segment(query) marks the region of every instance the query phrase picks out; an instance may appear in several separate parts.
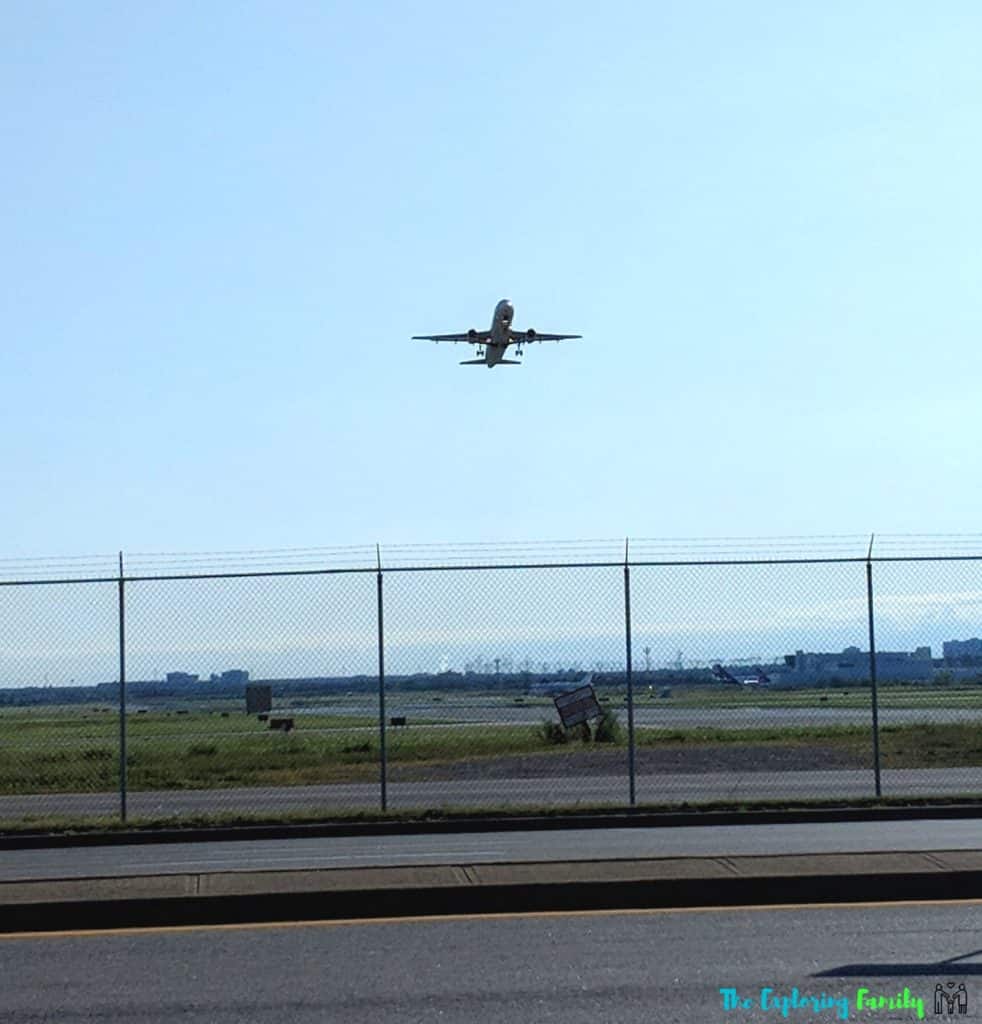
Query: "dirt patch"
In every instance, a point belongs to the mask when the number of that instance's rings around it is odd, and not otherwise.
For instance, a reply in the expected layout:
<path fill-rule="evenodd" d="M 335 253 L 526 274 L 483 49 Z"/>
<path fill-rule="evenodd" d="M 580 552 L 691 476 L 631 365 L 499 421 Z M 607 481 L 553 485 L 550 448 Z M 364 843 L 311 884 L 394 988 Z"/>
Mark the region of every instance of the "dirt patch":
<path fill-rule="evenodd" d="M 749 745 L 703 746 L 692 745 L 658 748 L 641 748 L 636 751 L 636 771 L 640 775 L 675 773 L 816 771 L 835 769 L 861 769 L 870 767 L 869 759 L 861 754 L 837 747 L 817 745 Z M 390 764 L 389 777 L 392 781 L 430 781 L 535 777 L 604 776 L 621 774 L 627 772 L 627 752 L 623 749 L 607 750 L 593 748 L 552 753 L 514 755 L 422 764 Z"/>

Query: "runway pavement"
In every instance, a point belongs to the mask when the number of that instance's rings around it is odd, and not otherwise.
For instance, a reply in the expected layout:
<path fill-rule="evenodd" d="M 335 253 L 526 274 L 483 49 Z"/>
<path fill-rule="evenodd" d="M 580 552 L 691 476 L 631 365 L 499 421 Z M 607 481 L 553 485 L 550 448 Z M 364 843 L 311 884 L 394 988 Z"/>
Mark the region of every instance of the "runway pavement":
<path fill-rule="evenodd" d="M 823 706 L 817 707 L 772 706 L 748 704 L 736 707 L 683 707 L 637 702 L 635 706 L 635 724 L 644 728 L 694 728 L 735 729 L 788 727 L 799 728 L 830 726 L 871 726 L 871 708 Z M 425 728 L 423 724 L 415 725 L 414 720 L 441 720 L 434 728 L 473 725 L 538 725 L 545 719 L 556 719 L 556 712 L 551 705 L 516 706 L 508 703 L 448 703 L 434 704 L 404 699 L 397 692 L 387 698 L 387 715 L 406 716 L 412 727 Z M 878 713 L 880 725 L 949 724 L 982 720 L 982 707 L 951 707 L 940 704 L 912 708 L 880 707 Z M 282 710 L 292 715 L 342 714 L 378 717 L 378 703 L 361 703 L 353 705 L 314 707 Z M 627 713 L 623 705 L 612 709 L 625 726 Z M 378 731 L 377 723 L 369 726 L 345 727 L 351 731 Z"/>

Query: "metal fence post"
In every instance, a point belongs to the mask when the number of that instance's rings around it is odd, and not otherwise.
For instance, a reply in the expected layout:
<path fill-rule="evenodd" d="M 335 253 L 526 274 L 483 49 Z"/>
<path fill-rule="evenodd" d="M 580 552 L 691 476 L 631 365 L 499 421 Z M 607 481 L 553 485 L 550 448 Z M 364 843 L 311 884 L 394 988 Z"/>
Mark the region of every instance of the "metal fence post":
<path fill-rule="evenodd" d="M 126 824 L 127 820 L 127 744 L 126 721 L 126 678 L 125 655 L 125 602 L 123 556 L 120 550 L 119 556 L 118 602 L 119 681 L 119 790 L 121 823 Z"/>
<path fill-rule="evenodd" d="M 377 619 L 378 665 L 379 723 L 380 747 L 380 805 L 383 812 L 387 811 L 387 767 L 386 744 L 385 697 L 383 611 L 383 579 L 380 555 L 380 548 L 377 544 Z"/>
<path fill-rule="evenodd" d="M 636 805 L 636 777 L 633 686 L 632 657 L 632 647 L 630 574 L 628 540 L 625 543 L 624 581 L 626 668 L 628 723 L 628 759 L 629 781 L 629 803 L 632 808 Z"/>
<path fill-rule="evenodd" d="M 875 784 L 875 794 L 877 798 L 881 797 L 881 772 L 879 742 L 878 703 L 876 653 L 874 633 L 874 617 L 872 571 L 871 557 L 874 537 L 871 536 L 866 564 L 869 643 L 870 650 L 869 654 L 870 670 L 872 718 L 872 730 Z"/>

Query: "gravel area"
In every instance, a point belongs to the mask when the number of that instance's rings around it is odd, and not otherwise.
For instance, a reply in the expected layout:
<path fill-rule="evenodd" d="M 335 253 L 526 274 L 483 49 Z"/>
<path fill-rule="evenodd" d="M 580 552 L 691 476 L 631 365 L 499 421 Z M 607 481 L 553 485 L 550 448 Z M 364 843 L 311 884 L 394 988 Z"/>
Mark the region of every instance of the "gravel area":
<path fill-rule="evenodd" d="M 870 767 L 869 758 L 840 748 L 817 745 L 780 745 L 749 744 L 736 745 L 639 748 L 636 753 L 636 770 L 639 775 L 674 773 L 816 771 L 835 769 L 861 769 Z M 627 754 L 624 749 L 608 750 L 594 748 L 553 753 L 502 756 L 433 764 L 389 764 L 390 781 L 424 781 L 534 777 L 563 777 L 573 775 L 617 775 L 627 771 Z"/>

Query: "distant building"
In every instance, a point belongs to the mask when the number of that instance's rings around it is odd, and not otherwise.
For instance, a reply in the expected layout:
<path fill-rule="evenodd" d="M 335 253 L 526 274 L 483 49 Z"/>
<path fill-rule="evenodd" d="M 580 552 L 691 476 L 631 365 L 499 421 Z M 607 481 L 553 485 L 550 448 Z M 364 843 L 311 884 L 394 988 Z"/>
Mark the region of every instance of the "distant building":
<path fill-rule="evenodd" d="M 183 672 L 168 672 L 165 677 L 167 683 L 175 685 L 191 684 L 199 682 L 199 676 L 196 674 L 191 674 Z"/>
<path fill-rule="evenodd" d="M 238 669 L 232 669 L 221 672 L 220 683 L 228 685 L 243 685 L 249 682 L 249 671 Z"/>
<path fill-rule="evenodd" d="M 944 662 L 951 664 L 971 664 L 982 661 L 982 641 L 978 637 L 961 641 L 957 640 L 945 641 L 942 645 Z"/>
<path fill-rule="evenodd" d="M 836 680 L 868 680 L 870 676 L 870 654 L 855 646 L 846 648 L 840 653 L 815 653 L 800 651 L 785 657 L 787 668 L 781 675 L 781 681 L 794 685 Z M 913 652 L 892 652 L 878 651 L 876 655 L 877 678 L 883 680 L 932 681 L 934 670 L 930 647 L 919 647 Z"/>

